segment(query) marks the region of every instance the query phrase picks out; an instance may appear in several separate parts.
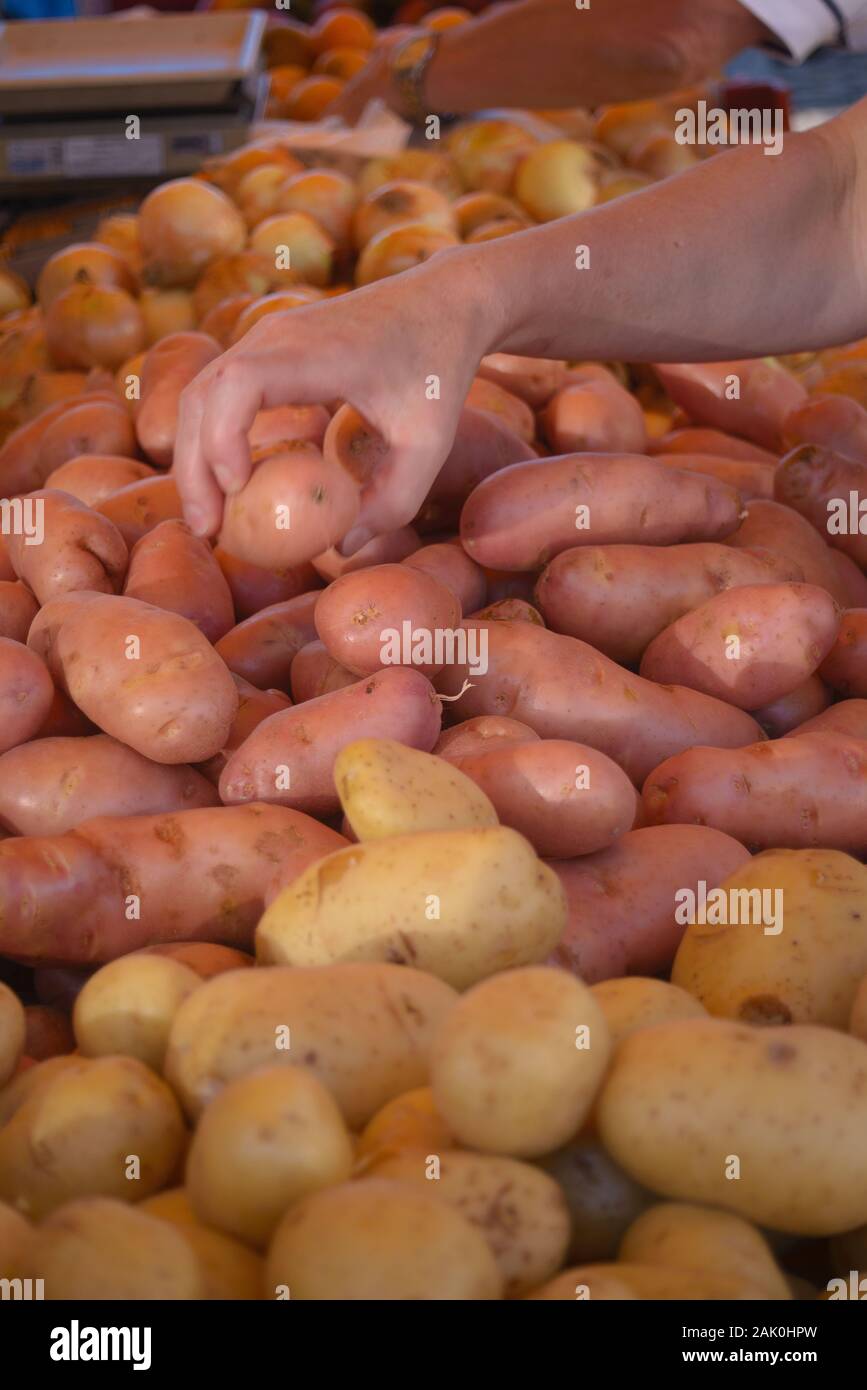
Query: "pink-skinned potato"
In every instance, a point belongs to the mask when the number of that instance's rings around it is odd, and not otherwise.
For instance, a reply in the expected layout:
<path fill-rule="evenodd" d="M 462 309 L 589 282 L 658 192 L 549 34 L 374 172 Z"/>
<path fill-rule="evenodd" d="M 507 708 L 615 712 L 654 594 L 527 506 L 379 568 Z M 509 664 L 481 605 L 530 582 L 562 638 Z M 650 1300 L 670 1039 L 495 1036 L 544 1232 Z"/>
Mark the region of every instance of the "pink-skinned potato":
<path fill-rule="evenodd" d="M 330 583 L 346 574 L 382 564 L 400 563 L 420 548 L 421 542 L 418 534 L 413 526 L 404 526 L 374 537 L 351 556 L 343 556 L 334 545 L 321 554 L 314 557 L 311 563 L 315 574 L 325 583 Z"/>
<path fill-rule="evenodd" d="M 461 412 L 452 448 L 433 482 L 415 522 L 426 533 L 456 529 L 463 504 L 480 482 L 513 464 L 537 457 L 536 450 L 511 428 L 499 414 L 467 406 Z"/>
<path fill-rule="evenodd" d="M 612 659 L 626 665 L 636 665 L 650 642 L 666 627 L 721 592 L 737 586 L 802 580 L 802 570 L 792 562 L 767 550 L 751 552 L 712 542 L 673 546 L 625 545 L 576 547 L 556 555 L 536 583 L 536 599 L 547 624 L 558 632 L 584 640 Z"/>
<path fill-rule="evenodd" d="M 840 733 L 856 739 L 867 741 L 867 699 L 854 698 L 839 701 L 800 725 L 790 730 L 784 737 L 792 737 L 815 733 L 834 732 Z"/>
<path fill-rule="evenodd" d="M 461 696 L 453 703 L 446 703 L 447 716 L 454 722 L 482 715 L 504 715 L 528 724 L 543 738 L 564 739 L 590 745 L 614 760 L 637 785 L 665 758 L 700 743 L 739 748 L 762 736 L 758 725 L 749 715 L 709 696 L 677 686 L 664 688 L 627 671 L 586 644 L 527 622 L 469 622 L 462 625 L 468 632 L 468 660 L 447 666 L 436 679 L 437 689 L 446 696 Z M 477 653 L 469 649 L 474 633 L 481 647 Z M 487 642 L 486 659 L 477 661 L 483 642 Z"/>
<path fill-rule="evenodd" d="M 495 382 L 480 376 L 474 378 L 464 404 L 473 409 L 486 412 L 500 417 L 511 430 L 528 444 L 533 444 L 536 433 L 536 420 L 532 409 L 523 399 Z"/>
<path fill-rule="evenodd" d="M 39 610 L 39 604 L 27 586 L 19 580 L 0 580 L 0 635 L 20 643 L 26 643 L 28 633 L 34 619 Z"/>
<path fill-rule="evenodd" d="M 292 661 L 290 679 L 292 697 L 296 704 L 311 700 L 356 683 L 358 676 L 344 667 L 330 655 L 323 642 L 316 640 L 308 643 L 299 650 Z"/>
<path fill-rule="evenodd" d="M 484 572 L 466 553 L 458 542 L 439 542 L 423 546 L 405 559 L 403 563 L 431 576 L 452 590 L 457 597 L 463 614 L 474 613 L 485 604 L 487 596 L 487 584 Z"/>
<path fill-rule="evenodd" d="M 856 608 L 867 607 L 867 572 L 861 570 L 851 558 L 838 549 L 828 548 L 827 553 L 829 563 L 835 579 L 835 596 L 844 608 Z"/>
<path fill-rule="evenodd" d="M 835 641 L 822 665 L 820 674 L 838 693 L 846 697 L 867 698 L 867 607 L 844 611 Z"/>
<path fill-rule="evenodd" d="M 56 402 L 11 432 L 0 447 L 0 489 L 6 497 L 41 488 L 52 471 L 74 455 L 84 452 L 98 452 L 133 456 L 135 449 L 135 437 L 128 413 L 113 391 L 100 390 Z M 71 427 L 59 424 L 81 404 L 93 405 L 94 401 L 99 403 L 99 410 L 89 410 L 83 417 L 76 414 Z"/>
<path fill-rule="evenodd" d="M 52 701 L 45 719 L 34 736 L 37 739 L 57 737 L 79 738 L 97 733 L 96 728 L 77 707 L 64 692 L 55 686 Z"/>
<path fill-rule="evenodd" d="M 475 753 L 454 753 L 446 749 L 443 756 L 479 786 L 493 804 L 501 824 L 517 830 L 527 838 L 541 857 L 567 859 L 604 849 L 633 826 L 637 808 L 637 792 L 623 770 L 607 756 L 585 745 L 558 739 L 535 739 L 519 742 L 503 738 L 491 740 L 492 746 Z"/>
<path fill-rule="evenodd" d="M 863 570 L 867 570 L 867 461 L 861 462 L 813 445 L 800 445 L 782 459 L 775 473 L 774 494 L 777 500 L 799 512 L 817 529 L 830 546 L 848 556 Z"/>
<path fill-rule="evenodd" d="M 329 411 L 322 405 L 309 405 L 284 405 L 258 411 L 248 434 L 248 440 L 251 450 L 268 446 L 272 449 L 276 445 L 291 441 L 302 441 L 312 443 L 321 449 L 330 419 Z"/>
<path fill-rule="evenodd" d="M 88 453 L 75 456 L 51 472 L 44 482 L 46 487 L 68 493 L 89 507 L 95 507 L 122 488 L 147 478 L 157 476 L 155 470 L 149 465 L 136 459 L 121 456 Z"/>
<path fill-rule="evenodd" d="M 783 447 L 784 427 L 788 416 L 806 402 L 807 394 L 803 385 L 784 367 L 772 359 L 750 359 L 724 362 L 655 365 L 655 371 L 668 395 L 698 426 L 706 426 L 748 439 L 773 453 L 779 453 Z"/>
<path fill-rule="evenodd" d="M 320 451 L 313 443 L 289 441 L 254 465 L 252 475 L 243 488 L 226 498 L 219 542 L 222 549 L 241 560 L 268 568 L 286 568 L 312 559 L 339 541 L 353 525 L 360 506 L 360 484 L 336 458 Z"/>
<path fill-rule="evenodd" d="M 111 520 L 121 533 L 130 550 L 140 538 L 163 521 L 182 518 L 182 506 L 174 479 L 171 475 L 158 474 L 127 485 L 114 492 L 94 509 Z"/>
<path fill-rule="evenodd" d="M 238 706 L 238 694 L 228 668 L 205 637 L 187 618 L 130 598 L 98 594 L 74 606 L 59 623 L 51 655 L 65 691 L 98 728 L 158 763 L 193 763 L 206 760 L 224 747 Z"/>
<path fill-rule="evenodd" d="M 473 755 L 501 745 L 539 741 L 539 735 L 528 725 L 507 717 L 491 715 L 471 718 L 444 730 L 435 744 L 433 752 L 448 759 L 469 754 Z"/>
<path fill-rule="evenodd" d="M 754 460 L 742 460 L 708 454 L 679 452 L 668 454 L 657 452 L 652 456 L 669 467 L 708 476 L 735 488 L 745 500 L 755 497 L 773 498 L 774 494 L 775 463 L 769 464 Z"/>
<path fill-rule="evenodd" d="M 215 643 L 233 627 L 235 622 L 234 608 L 229 587 L 209 544 L 192 533 L 182 520 L 169 520 L 161 523 L 140 539 L 132 549 L 124 590 L 126 596 L 179 614 L 193 622 L 211 643 Z"/>
<path fill-rule="evenodd" d="M 840 624 L 840 610 L 826 590 L 807 584 L 762 585 L 730 588 L 675 621 L 655 637 L 645 651 L 640 667 L 640 675 L 665 686 L 676 682 L 747 710 L 756 710 L 792 692 L 814 673 L 833 646 Z"/>
<path fill-rule="evenodd" d="M 836 395 L 818 395 L 810 398 L 787 418 L 785 425 L 786 444 L 792 447 L 806 444 L 833 451 L 848 458 L 867 463 L 867 412 L 861 404 L 848 396 Z"/>
<path fill-rule="evenodd" d="M 61 625 L 71 616 L 100 595 L 96 592 L 74 591 L 62 595 L 41 606 L 32 623 L 27 636 L 27 646 L 44 660 L 53 679 L 59 683 L 62 678 L 62 669 L 56 655 L 56 642 Z"/>
<path fill-rule="evenodd" d="M 791 691 L 765 706 L 750 712 L 770 738 L 781 737 L 814 719 L 828 707 L 832 698 L 832 692 L 818 674 L 814 673 Z"/>
<path fill-rule="evenodd" d="M 343 837 L 308 817 L 282 807 L 255 805 L 236 807 L 221 806 L 150 816 L 96 818 L 63 835 L 43 837 L 22 836 L 0 842 L 0 952 L 11 958 L 39 965 L 87 965 L 105 962 L 145 946 L 163 942 L 200 940 L 249 950 L 272 883 L 285 884 L 318 859 L 345 845 Z M 128 913 L 130 894 L 136 897 L 139 916 Z"/>
<path fill-rule="evenodd" d="M 651 455 L 664 454 L 704 454 L 751 462 L 760 462 L 775 466 L 778 461 L 778 455 L 751 442 L 715 429 L 696 427 L 685 427 L 672 430 L 659 438 L 649 442 L 648 451 Z"/>
<path fill-rule="evenodd" d="M 800 568 L 804 582 L 824 588 L 843 606 L 846 602 L 847 586 L 835 561 L 833 553 L 813 526 L 790 507 L 773 500 L 756 498 L 746 503 L 737 529 L 725 537 L 725 544 L 735 549 L 766 550 Z"/>
<path fill-rule="evenodd" d="M 536 358 L 504 353 L 495 353 L 482 357 L 477 374 L 484 379 L 494 382 L 523 400 L 535 410 L 541 409 L 567 379 L 567 367 L 564 361 L 554 359 Z"/>
<path fill-rule="evenodd" d="M 30 647 L 3 636 L 0 640 L 0 752 L 4 753 L 34 737 L 44 722 L 51 706 L 54 693 L 52 678 L 43 660 Z"/>
<path fill-rule="evenodd" d="M 213 552 L 231 592 L 236 618 L 238 623 L 268 607 L 316 589 L 320 581 L 312 565 L 306 562 L 299 566 L 271 569 L 256 565 L 251 565 L 232 556 L 217 546 Z"/>
<path fill-rule="evenodd" d="M 314 612 L 316 632 L 332 657 L 358 676 L 369 675 L 387 665 L 411 665 L 428 677 L 437 673 L 444 664 L 436 659 L 435 642 L 437 634 L 454 631 L 461 619 L 461 606 L 453 590 L 428 574 L 402 564 L 376 566 L 342 576 L 320 593 Z M 427 641 L 430 651 L 416 651 L 416 634 Z"/>
<path fill-rule="evenodd" d="M 640 454 L 646 452 L 647 434 L 643 411 L 637 400 L 615 378 L 605 375 L 570 384 L 557 391 L 541 412 L 540 419 L 545 438 L 555 453 L 591 452 Z"/>
<path fill-rule="evenodd" d="M 152 462 L 162 467 L 168 467 L 172 464 L 181 393 L 207 365 L 220 355 L 221 348 L 215 339 L 201 332 L 177 332 L 165 336 L 147 352 L 142 366 L 140 399 L 135 414 L 136 435 L 143 451 Z"/>
<path fill-rule="evenodd" d="M 289 690 L 292 663 L 302 647 L 316 638 L 314 611 L 321 592 L 319 589 L 270 605 L 235 626 L 217 642 L 215 649 L 231 671 L 259 689 Z"/>
<path fill-rule="evenodd" d="M 333 777 L 334 760 L 345 745 L 360 738 L 389 738 L 428 753 L 441 731 L 441 705 L 429 681 L 417 670 L 393 668 L 378 672 L 345 688 L 303 703 L 263 721 L 228 762 L 219 783 L 220 797 L 227 806 L 255 800 L 289 806 L 312 815 L 329 815 L 338 811 L 340 805 Z"/>
<path fill-rule="evenodd" d="M 567 895 L 568 925 L 550 960 L 590 983 L 631 975 L 659 975 L 668 972 L 685 928 L 676 921 L 676 892 L 688 888 L 697 893 L 701 882 L 710 890 L 750 860 L 749 852 L 733 838 L 707 826 L 669 825 L 631 830 L 601 852 L 568 861 L 551 862 Z"/>
<path fill-rule="evenodd" d="M 116 593 L 122 585 L 128 562 L 127 546 L 117 527 L 105 517 L 68 494 L 59 491 L 45 490 L 30 495 L 26 501 L 41 509 L 43 538 L 14 533 L 7 537 L 9 557 L 17 575 L 43 604 L 65 592 L 83 590 Z"/>
<path fill-rule="evenodd" d="M 857 855 L 867 853 L 867 742 L 840 733 L 824 732 L 768 741 L 739 749 L 696 747 L 663 761 L 646 779 L 641 793 L 648 824 L 708 825 L 726 832 L 754 851 L 771 848 L 829 848 Z"/>
<path fill-rule="evenodd" d="M 212 758 L 201 764 L 199 770 L 215 787 L 219 782 L 220 776 L 229 758 L 243 743 L 260 723 L 271 715 L 291 707 L 292 702 L 286 694 L 276 689 L 260 690 L 233 672 L 233 679 L 239 695 L 238 708 L 227 738 L 225 747 Z"/>
<path fill-rule="evenodd" d="M 481 482 L 464 505 L 460 526 L 461 542 L 472 558 L 485 567 L 525 570 L 539 569 L 560 552 L 578 545 L 629 544 L 661 545 L 721 539 L 736 530 L 741 504 L 739 494 L 729 486 L 701 476 L 667 468 L 663 463 L 638 455 L 610 455 L 587 453 L 516 464 Z"/>
<path fill-rule="evenodd" d="M 106 734 L 98 734 L 87 737 L 43 737 L 11 749 L 0 757 L 0 824 L 17 836 L 49 836 L 61 834 L 94 817 L 146 815 L 219 805 L 214 787 L 198 772 L 186 765 L 170 766 L 154 763 Z"/>

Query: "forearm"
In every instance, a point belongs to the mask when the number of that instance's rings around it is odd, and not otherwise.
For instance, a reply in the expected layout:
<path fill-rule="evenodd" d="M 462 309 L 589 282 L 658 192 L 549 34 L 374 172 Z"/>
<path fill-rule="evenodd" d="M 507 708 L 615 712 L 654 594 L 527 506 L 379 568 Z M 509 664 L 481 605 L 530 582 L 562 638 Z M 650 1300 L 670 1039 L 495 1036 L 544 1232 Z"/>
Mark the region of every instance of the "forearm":
<path fill-rule="evenodd" d="M 473 248 L 465 271 L 488 327 L 489 350 L 572 359 L 656 361 L 710 361 L 818 348 L 867 334 L 867 292 L 863 248 L 863 176 L 851 137 L 836 121 L 823 131 L 788 137 L 783 154 L 767 158 L 758 146 L 730 151 L 680 177 L 584 214 Z M 576 269 L 576 247 L 588 247 L 589 268 Z"/>
<path fill-rule="evenodd" d="M 595 0 L 589 9 L 577 9 L 573 0 L 515 0 L 445 34 L 429 71 L 425 89 L 432 109 L 460 114 L 495 106 L 549 108 L 596 105 L 655 96 L 714 72 L 742 47 L 761 40 L 763 26 L 738 5 L 711 0 L 703 5 L 664 3 L 652 25 L 647 24 L 647 0 Z"/>

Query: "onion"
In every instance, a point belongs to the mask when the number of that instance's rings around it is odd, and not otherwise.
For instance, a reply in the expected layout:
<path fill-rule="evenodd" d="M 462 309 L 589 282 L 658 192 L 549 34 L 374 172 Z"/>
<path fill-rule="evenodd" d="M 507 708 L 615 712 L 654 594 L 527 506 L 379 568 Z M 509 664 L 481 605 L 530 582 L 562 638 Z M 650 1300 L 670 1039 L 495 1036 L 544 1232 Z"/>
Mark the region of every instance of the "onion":
<path fill-rule="evenodd" d="M 99 366 L 115 368 L 143 348 L 145 341 L 145 327 L 142 314 L 136 301 L 122 289 L 109 286 L 86 284 L 74 284 L 57 296 L 45 316 L 46 343 L 55 366 L 77 368 Z"/>
<path fill-rule="evenodd" d="M 182 289 L 165 290 L 145 288 L 138 300 L 145 326 L 146 344 L 150 346 L 172 333 L 195 330 L 197 319 L 192 296 L 189 291 Z"/>
<path fill-rule="evenodd" d="M 311 216 L 342 248 L 348 244 L 352 211 L 357 201 L 357 194 L 353 182 L 345 175 L 335 170 L 323 168 L 312 168 L 287 178 L 277 192 L 276 212 L 301 212 Z"/>
<path fill-rule="evenodd" d="M 5 315 L 28 307 L 31 301 L 31 295 L 28 285 L 20 276 L 8 269 L 0 267 L 0 317 Z"/>
<path fill-rule="evenodd" d="M 301 212 L 290 212 L 269 217 L 259 224 L 250 237 L 250 247 L 267 259 L 268 267 L 273 267 L 272 278 L 274 282 L 284 284 L 304 283 L 316 286 L 326 286 L 331 276 L 333 254 L 335 249 L 333 240 L 312 218 Z"/>
<path fill-rule="evenodd" d="M 271 286 L 273 278 L 268 262 L 254 252 L 243 251 L 235 255 L 217 258 L 204 270 L 193 293 L 193 302 L 198 320 L 202 318 L 225 299 L 244 294 L 259 297 L 267 293 Z"/>
<path fill-rule="evenodd" d="M 246 227 L 239 211 L 224 193 L 202 180 L 182 179 L 166 183 L 149 194 L 142 203 L 139 216 L 139 228 L 145 278 L 152 284 L 168 287 L 192 285 L 206 265 L 216 257 L 235 254 L 243 248 L 246 238 Z"/>
<path fill-rule="evenodd" d="M 47 311 L 59 294 L 74 284 L 114 286 L 132 293 L 136 288 L 136 280 L 128 263 L 116 249 L 95 243 L 74 243 L 57 252 L 46 261 L 37 279 L 37 299 L 43 311 Z"/>
<path fill-rule="evenodd" d="M 262 318 L 272 313 L 281 312 L 306 305 L 321 298 L 320 292 L 311 287 L 299 285 L 292 290 L 268 295 L 254 301 L 241 311 L 230 334 L 230 342 L 235 343 Z"/>

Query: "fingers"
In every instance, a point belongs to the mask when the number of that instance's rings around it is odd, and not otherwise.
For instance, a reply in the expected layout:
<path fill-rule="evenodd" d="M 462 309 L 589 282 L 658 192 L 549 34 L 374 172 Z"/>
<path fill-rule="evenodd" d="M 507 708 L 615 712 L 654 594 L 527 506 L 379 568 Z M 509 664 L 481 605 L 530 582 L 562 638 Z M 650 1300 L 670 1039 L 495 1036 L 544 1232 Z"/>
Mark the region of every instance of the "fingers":
<path fill-rule="evenodd" d="M 351 555 L 374 536 L 383 534 L 410 523 L 419 511 L 442 464 L 447 445 L 432 448 L 429 439 L 424 445 L 402 442 L 392 438 L 389 456 L 376 472 L 362 493 L 360 513 L 355 527 L 344 539 L 340 552 Z"/>
<path fill-rule="evenodd" d="M 250 452 L 247 436 L 257 413 L 263 406 L 263 387 L 259 372 L 251 368 L 245 356 L 231 358 L 228 354 L 216 363 L 208 383 L 199 428 L 200 448 L 207 466 L 225 494 L 232 494 L 240 490 L 249 479 L 251 468 Z"/>
<path fill-rule="evenodd" d="M 208 466 L 201 447 L 200 428 L 204 404 L 202 388 L 193 383 L 183 393 L 181 397 L 172 472 L 180 495 L 185 520 L 195 534 L 206 537 L 216 534 L 222 521 L 223 496 Z"/>

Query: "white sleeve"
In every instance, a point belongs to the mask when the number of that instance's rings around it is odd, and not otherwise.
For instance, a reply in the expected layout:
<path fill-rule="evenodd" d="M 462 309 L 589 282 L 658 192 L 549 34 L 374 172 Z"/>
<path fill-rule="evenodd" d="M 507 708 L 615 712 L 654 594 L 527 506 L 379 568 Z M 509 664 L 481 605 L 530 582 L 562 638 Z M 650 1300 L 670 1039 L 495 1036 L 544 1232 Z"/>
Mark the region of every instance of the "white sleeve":
<path fill-rule="evenodd" d="M 825 44 L 847 43 L 851 46 L 864 47 L 863 42 L 854 42 L 864 36 L 867 14 L 867 0 L 740 0 L 741 4 L 774 33 L 796 61 L 802 62 L 817 48 Z M 857 24 L 855 36 L 849 32 L 849 22 L 863 21 Z"/>

